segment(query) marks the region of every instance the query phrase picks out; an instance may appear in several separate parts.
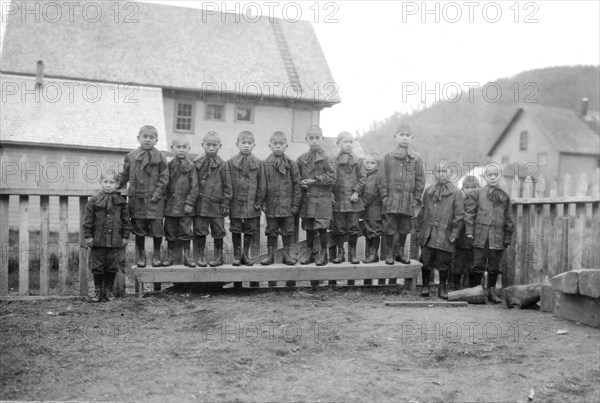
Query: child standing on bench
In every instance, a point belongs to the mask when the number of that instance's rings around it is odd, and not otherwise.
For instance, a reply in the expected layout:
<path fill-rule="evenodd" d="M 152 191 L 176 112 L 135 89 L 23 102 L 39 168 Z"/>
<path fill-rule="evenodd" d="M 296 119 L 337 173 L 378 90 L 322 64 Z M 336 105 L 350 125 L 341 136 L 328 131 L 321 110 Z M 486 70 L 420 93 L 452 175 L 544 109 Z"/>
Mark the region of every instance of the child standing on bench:
<path fill-rule="evenodd" d="M 420 223 L 419 242 L 421 249 L 422 275 L 423 284 L 421 296 L 429 296 L 429 283 L 431 270 L 436 267 L 439 272 L 439 281 L 438 296 L 447 300 L 446 282 L 452 265 L 453 255 L 455 251 L 455 243 L 463 226 L 464 208 L 462 192 L 455 184 L 450 182 L 448 178 L 448 161 L 440 160 L 435 164 L 434 169 L 435 184 L 426 188 L 423 194 L 423 207 L 419 214 L 418 219 Z"/>
<path fill-rule="evenodd" d="M 332 187 L 335 183 L 336 179 L 335 164 L 332 158 L 322 149 L 323 133 L 320 127 L 316 125 L 311 125 L 305 137 L 309 147 L 309 151 L 301 155 L 297 160 L 301 180 L 300 185 L 303 192 L 300 214 L 302 221 L 302 227 L 306 232 L 307 253 L 299 262 L 304 265 L 314 263 L 318 266 L 325 266 L 328 262 L 327 246 L 328 242 L 327 231 L 330 226 L 332 214 Z M 314 238 L 318 232 L 320 239 L 320 252 L 318 256 L 313 252 Z"/>
<path fill-rule="evenodd" d="M 291 238 L 294 231 L 294 217 L 298 212 L 301 198 L 300 185 L 300 175 L 297 163 L 284 154 L 288 146 L 286 134 L 278 130 L 271 135 L 269 147 L 273 153 L 262 163 L 263 168 L 262 187 L 262 193 L 261 197 L 263 209 L 265 213 L 267 225 L 265 233 L 267 237 L 267 246 L 268 250 L 267 257 L 261 261 L 261 265 L 270 265 L 274 263 L 275 255 L 275 250 L 277 246 L 278 236 L 281 235 L 283 244 L 283 263 L 287 265 L 296 265 L 296 259 L 292 258 L 290 252 Z"/>
<path fill-rule="evenodd" d="M 380 177 L 378 176 L 379 164 L 381 159 L 378 153 L 370 153 L 365 159 L 365 165 L 367 174 L 367 178 L 365 188 L 363 195 L 364 211 L 361 223 L 362 230 L 366 241 L 365 258 L 363 263 L 374 263 L 379 261 L 379 256 L 380 238 L 382 234 L 383 223 L 382 218 L 382 206 L 380 188 L 381 188 Z M 371 280 L 368 280 L 369 285 Z"/>
<path fill-rule="evenodd" d="M 188 157 L 190 146 L 189 139 L 183 135 L 178 135 L 173 138 L 171 146 L 174 157 L 169 163 L 169 183 L 167 189 L 167 195 L 164 226 L 165 236 L 168 243 L 168 255 L 163 259 L 162 266 L 169 266 L 173 264 L 181 264 L 182 250 L 183 248 L 183 265 L 190 267 L 196 267 L 195 263 L 190 255 L 190 242 L 193 238 L 192 226 L 193 222 L 193 213 L 199 193 L 197 175 L 195 165 Z"/>
<path fill-rule="evenodd" d="M 458 289 L 461 287 L 469 287 L 469 277 L 472 273 L 474 261 L 474 255 L 472 241 L 466 238 L 466 227 L 464 224 L 463 227 L 456 243 L 456 250 L 455 259 L 452 272 L 454 279 L 454 286 Z M 465 198 L 479 189 L 479 181 L 476 176 L 468 175 L 463 181 L 462 186 L 463 198 Z"/>
<path fill-rule="evenodd" d="M 360 231 L 359 224 L 359 215 L 364 209 L 361 196 L 364 190 L 366 181 L 366 170 L 362 159 L 352 153 L 354 139 L 351 133 L 343 132 L 338 135 L 336 143 L 340 150 L 334 158 L 336 169 L 336 182 L 333 189 L 335 201 L 333 208 L 333 231 L 337 247 L 337 253 L 332 263 L 338 264 L 345 261 L 344 241 L 347 237 L 348 243 L 348 261 L 353 264 L 360 264 L 356 252 L 358 235 Z"/>
<path fill-rule="evenodd" d="M 120 175 L 117 190 L 129 183 L 128 194 L 129 211 L 138 254 L 137 259 L 137 267 L 142 268 L 146 266 L 145 237 L 152 237 L 154 249 L 152 259 L 152 267 L 161 267 L 160 249 L 164 233 L 163 228 L 164 206 L 164 196 L 169 178 L 169 174 L 167 161 L 163 154 L 154 147 L 158 140 L 158 132 L 154 126 L 147 125 L 140 128 L 138 136 L 139 148 L 127 154 L 124 160 L 124 168 Z M 160 284 L 154 286 L 158 288 Z"/>
<path fill-rule="evenodd" d="M 230 211 L 230 231 L 232 235 L 234 254 L 232 265 L 237 266 L 244 265 L 252 267 L 253 263 L 249 256 L 250 248 L 253 237 L 260 228 L 261 202 L 259 197 L 262 173 L 261 160 L 252 154 L 255 145 L 255 137 L 250 131 L 242 131 L 238 136 L 236 144 L 239 150 L 239 154 L 227 161 L 227 169 L 231 178 L 232 190 L 232 201 Z M 242 233 L 244 234 L 243 243 L 243 254 L 242 251 Z"/>
<path fill-rule="evenodd" d="M 394 253 L 393 242 L 395 234 L 399 234 L 398 254 L 399 252 L 401 264 L 409 264 L 410 262 L 404 255 L 404 248 L 407 236 L 410 232 L 415 208 L 419 204 L 424 187 L 424 171 L 422 157 L 409 147 L 414 138 L 410 126 L 402 123 L 395 132 L 394 136 L 397 146 L 385 155 L 379 174 L 383 185 L 381 189 L 382 202 L 384 206 L 384 233 L 387 250 L 385 264 L 394 265 Z"/>
<path fill-rule="evenodd" d="M 514 226 L 510 197 L 500 186 L 501 176 L 499 167 L 490 163 L 484 171 L 484 179 L 486 184 L 467 197 L 465 218 L 466 228 L 466 237 L 473 242 L 474 252 L 474 265 L 473 272 L 470 276 L 470 286 L 474 287 L 480 284 L 484 273 L 488 272 L 488 288 L 486 292 L 489 301 L 496 303 L 502 302 L 496 294 L 495 289 L 500 266 L 500 261 L 504 250 L 511 242 Z"/>
<path fill-rule="evenodd" d="M 217 155 L 222 145 L 219 134 L 211 130 L 204 137 L 202 143 L 205 154 L 194 161 L 197 171 L 199 187 L 199 194 L 196 206 L 194 220 L 194 259 L 199 267 L 207 267 L 205 255 L 206 238 L 209 234 L 209 228 L 214 241 L 214 259 L 209 262 L 210 266 L 215 267 L 223 264 L 223 239 L 226 235 L 224 223 L 224 217 L 228 216 L 232 195 L 231 179 L 228 172 L 226 162 Z"/>
<path fill-rule="evenodd" d="M 86 206 L 83 223 L 83 236 L 85 240 L 84 247 L 91 247 L 89 259 L 89 267 L 93 275 L 95 292 L 92 302 L 106 302 L 112 299 L 112 289 L 115 277 L 118 270 L 122 254 L 130 235 L 131 225 L 129 219 L 129 214 L 125 199 L 116 190 L 119 176 L 117 172 L 110 169 L 102 173 L 100 181 L 102 190 L 90 198 Z"/>

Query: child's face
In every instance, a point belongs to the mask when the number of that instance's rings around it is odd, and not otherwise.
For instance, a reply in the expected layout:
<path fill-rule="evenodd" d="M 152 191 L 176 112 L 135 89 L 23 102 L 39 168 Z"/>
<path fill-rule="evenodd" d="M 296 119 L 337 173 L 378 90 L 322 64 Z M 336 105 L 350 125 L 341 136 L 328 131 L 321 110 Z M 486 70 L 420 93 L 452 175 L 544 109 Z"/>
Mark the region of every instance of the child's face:
<path fill-rule="evenodd" d="M 252 152 L 255 146 L 254 142 L 251 138 L 247 137 L 242 137 L 236 144 L 239 150 L 242 155 L 250 155 Z"/>
<path fill-rule="evenodd" d="M 138 142 L 139 142 L 142 149 L 146 150 L 146 151 L 151 149 L 156 145 L 157 141 L 157 136 L 155 132 L 148 130 L 143 130 L 138 136 Z"/>
<path fill-rule="evenodd" d="M 269 145 L 269 147 L 274 154 L 280 156 L 284 154 L 286 149 L 287 149 L 288 145 L 285 139 L 275 137 L 277 138 L 272 139 Z"/>
<path fill-rule="evenodd" d="M 210 138 L 210 137 L 206 139 L 205 139 L 203 143 L 202 144 L 204 151 L 207 156 L 216 156 L 222 145 L 221 144 L 220 140 L 219 140 L 215 138 Z"/>
<path fill-rule="evenodd" d="M 351 153 L 353 149 L 353 139 L 352 139 L 348 137 L 345 137 L 337 141 L 337 143 L 341 152 L 346 153 Z"/>
<path fill-rule="evenodd" d="M 102 191 L 109 194 L 114 192 L 116 189 L 116 182 L 115 178 L 111 176 L 106 176 L 108 177 L 102 177 L 101 180 L 101 187 Z"/>
<path fill-rule="evenodd" d="M 436 166 L 434 170 L 434 177 L 437 183 L 443 183 L 448 182 L 448 174 L 449 172 L 447 168 L 442 166 Z"/>
<path fill-rule="evenodd" d="M 401 147 L 409 147 L 414 137 L 412 134 L 405 132 L 399 132 L 394 135 L 395 141 L 396 139 L 396 144 Z"/>
<path fill-rule="evenodd" d="M 488 167 L 485 171 L 484 175 L 484 179 L 488 185 L 494 187 L 498 186 L 499 183 L 501 178 L 498 168 L 494 167 Z"/>
<path fill-rule="evenodd" d="M 315 150 L 321 148 L 322 141 L 323 139 L 322 135 L 318 134 L 311 134 L 306 136 L 306 140 L 311 150 Z"/>
<path fill-rule="evenodd" d="M 187 157 L 189 152 L 190 148 L 189 144 L 185 143 L 177 142 L 176 140 L 171 146 L 172 151 L 176 158 L 183 159 Z"/>
<path fill-rule="evenodd" d="M 365 163 L 366 171 L 369 173 L 374 172 L 377 167 L 377 161 L 374 159 L 370 157 L 368 157 L 365 159 Z"/>
<path fill-rule="evenodd" d="M 473 183 L 463 184 L 463 191 L 468 195 L 473 193 L 480 187 Z"/>

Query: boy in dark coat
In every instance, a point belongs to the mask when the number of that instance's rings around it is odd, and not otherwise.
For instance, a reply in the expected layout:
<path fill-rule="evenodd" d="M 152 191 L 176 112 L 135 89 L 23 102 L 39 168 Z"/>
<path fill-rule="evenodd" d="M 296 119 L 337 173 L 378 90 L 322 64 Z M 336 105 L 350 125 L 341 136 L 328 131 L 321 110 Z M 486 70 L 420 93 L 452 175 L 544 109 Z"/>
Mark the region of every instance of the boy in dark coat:
<path fill-rule="evenodd" d="M 164 226 L 165 236 L 168 243 L 168 253 L 161 265 L 170 266 L 175 261 L 179 265 L 181 261 L 182 246 L 183 248 L 183 264 L 189 267 L 196 267 L 195 263 L 190 255 L 190 242 L 193 238 L 192 226 L 193 222 L 193 213 L 199 193 L 197 175 L 195 165 L 188 157 L 190 146 L 189 139 L 181 134 L 173 138 L 171 146 L 174 157 L 169 163 L 169 183 L 167 189 L 167 195 Z"/>
<path fill-rule="evenodd" d="M 217 155 L 222 145 L 219 135 L 215 131 L 210 131 L 205 136 L 202 143 L 205 154 L 194 161 L 197 171 L 199 187 L 199 194 L 194 217 L 194 257 L 199 267 L 207 267 L 205 255 L 206 236 L 210 233 L 214 240 L 214 258 L 208 265 L 215 267 L 223 264 L 223 239 L 226 234 L 224 224 L 224 217 L 228 216 L 232 197 L 231 179 L 228 171 L 226 162 Z"/>
<path fill-rule="evenodd" d="M 300 185 L 303 192 L 302 200 L 299 214 L 302 219 L 302 227 L 306 232 L 307 253 L 299 262 L 305 265 L 315 262 L 319 267 L 328 264 L 327 249 L 327 231 L 331 223 L 332 211 L 332 187 L 336 182 L 335 164 L 333 160 L 322 148 L 323 134 L 321 128 L 314 124 L 308 130 L 305 138 L 309 146 L 309 151 L 301 155 L 297 160 L 301 180 Z M 313 251 L 313 242 L 318 231 L 321 245 L 320 253 L 317 257 Z"/>
<path fill-rule="evenodd" d="M 131 229 L 129 214 L 125 199 L 115 190 L 118 182 L 118 173 L 113 170 L 106 170 L 101 177 L 101 191 L 91 197 L 86 206 L 83 223 L 83 236 L 85 240 L 84 247 L 91 247 L 89 259 L 89 267 L 94 277 L 95 294 L 91 301 L 96 302 L 105 302 L 112 298 L 111 291 Z"/>
<path fill-rule="evenodd" d="M 366 183 L 363 195 L 364 210 L 362 223 L 363 235 L 365 236 L 366 244 L 364 263 L 372 263 L 380 261 L 378 254 L 383 225 L 382 216 L 382 206 L 380 188 L 381 188 L 380 177 L 378 176 L 379 164 L 381 159 L 378 153 L 370 153 L 365 159 L 365 164 L 367 175 Z M 365 284 L 367 284 L 367 280 L 365 280 Z M 368 280 L 368 284 L 370 284 L 370 280 Z"/>
<path fill-rule="evenodd" d="M 418 221 L 420 222 L 419 243 L 421 250 L 422 274 L 423 284 L 421 296 L 429 296 L 429 284 L 431 269 L 438 268 L 440 285 L 438 289 L 438 296 L 447 300 L 446 282 L 452 265 L 453 255 L 455 251 L 455 243 L 463 226 L 464 212 L 463 194 L 459 188 L 448 180 L 448 161 L 442 160 L 435 164 L 434 173 L 436 183 L 426 188 L 423 194 L 423 206 L 419 214 Z"/>
<path fill-rule="evenodd" d="M 422 157 L 409 147 L 414 137 L 409 126 L 401 123 L 394 135 L 397 144 L 395 148 L 386 154 L 379 172 L 382 182 L 381 195 L 385 213 L 384 224 L 384 230 L 386 246 L 386 264 L 394 265 L 394 257 L 393 239 L 395 234 L 399 232 L 399 239 L 398 252 L 400 256 L 400 262 L 407 265 L 411 262 L 404 257 L 404 246 L 411 229 L 411 221 L 414 214 L 413 210 L 420 202 L 420 198 L 424 188 L 424 171 Z"/>
<path fill-rule="evenodd" d="M 346 236 L 348 240 L 348 260 L 355 265 L 359 263 L 356 253 L 357 239 L 360 231 L 359 222 L 359 215 L 364 209 L 361 197 L 366 183 L 366 171 L 362 159 L 352 153 L 354 140 L 352 134 L 348 132 L 343 132 L 338 135 L 336 143 L 340 150 L 334 158 L 336 169 L 336 183 L 333 189 L 335 203 L 333 207 L 333 230 L 337 246 L 337 254 L 332 263 L 342 263 L 345 259 L 345 252 L 343 246 Z"/>
<path fill-rule="evenodd" d="M 243 264 L 251 267 L 253 263 L 249 256 L 249 252 L 253 237 L 260 227 L 261 201 L 259 197 L 262 173 L 261 161 L 251 153 L 255 146 L 255 137 L 250 131 L 243 131 L 238 136 L 236 145 L 241 153 L 227 161 L 227 168 L 232 182 L 232 201 L 230 211 L 230 230 L 232 237 L 234 252 L 234 258 L 232 263 L 235 267 Z M 244 234 L 242 254 L 241 239 L 242 232 Z"/>
<path fill-rule="evenodd" d="M 456 243 L 456 249 L 455 260 L 452 272 L 454 279 L 454 285 L 457 289 L 461 287 L 469 287 L 468 277 L 472 273 L 474 261 L 474 256 L 473 247 L 471 241 L 466 238 L 466 226 L 463 227 Z M 475 192 L 480 187 L 479 180 L 474 176 L 469 175 L 463 180 L 462 187 L 463 196 L 466 200 L 467 196 Z"/>
<path fill-rule="evenodd" d="M 264 212 L 265 212 L 267 225 L 265 233 L 268 239 L 267 244 L 268 250 L 267 257 L 260 263 L 264 265 L 270 265 L 274 263 L 275 250 L 277 246 L 277 237 L 281 234 L 283 245 L 283 263 L 287 265 L 296 265 L 296 260 L 291 257 L 290 252 L 291 239 L 294 229 L 294 217 L 298 212 L 301 198 L 300 185 L 300 175 L 297 164 L 284 154 L 288 146 L 286 135 L 280 130 L 271 135 L 269 147 L 273 153 L 262 163 L 263 168 L 262 172 L 261 187 L 262 191 L 261 198 Z"/>
<path fill-rule="evenodd" d="M 132 226 L 132 231 L 135 235 L 138 254 L 137 267 L 146 267 L 145 242 L 145 237 L 152 237 L 154 249 L 152 260 L 152 266 L 161 267 L 160 248 L 164 234 L 163 228 L 164 206 L 164 196 L 169 178 L 169 174 L 167 161 L 163 154 L 155 148 L 158 138 L 158 132 L 154 126 L 147 125 L 140 128 L 138 136 L 140 147 L 125 156 L 124 167 L 120 175 L 118 189 L 123 187 L 128 183 L 129 210 Z"/>
<path fill-rule="evenodd" d="M 467 197 L 465 218 L 466 228 L 466 237 L 472 241 L 474 249 L 474 265 L 473 272 L 470 276 L 470 286 L 474 287 L 480 284 L 484 273 L 487 269 L 488 275 L 488 284 L 489 288 L 486 293 L 490 301 L 496 303 L 502 302 L 496 294 L 495 289 L 502 254 L 505 248 L 510 245 L 514 228 L 510 197 L 500 186 L 501 176 L 499 167 L 491 165 L 486 168 L 484 175 L 485 185 Z"/>

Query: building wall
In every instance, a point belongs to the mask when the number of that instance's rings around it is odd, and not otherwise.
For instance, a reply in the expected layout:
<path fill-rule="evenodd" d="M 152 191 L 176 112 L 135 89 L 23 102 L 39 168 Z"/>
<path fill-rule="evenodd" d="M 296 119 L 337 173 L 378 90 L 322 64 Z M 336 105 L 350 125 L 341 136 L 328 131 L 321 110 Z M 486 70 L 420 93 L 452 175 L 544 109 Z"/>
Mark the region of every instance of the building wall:
<path fill-rule="evenodd" d="M 288 140 L 289 147 L 287 152 L 290 157 L 295 158 L 307 149 L 304 139 L 304 135 L 311 124 L 319 124 L 320 113 L 318 109 L 299 105 L 292 107 L 274 104 L 270 105 L 258 104 L 254 105 L 254 118 L 252 123 L 234 121 L 235 104 L 231 102 L 224 103 L 224 121 L 205 120 L 206 103 L 194 96 L 186 99 L 194 104 L 193 133 L 189 134 L 191 141 L 191 152 L 195 154 L 202 154 L 202 138 L 209 131 L 215 131 L 221 135 L 223 145 L 220 154 L 222 158 L 228 159 L 235 155 L 238 151 L 235 144 L 237 136 L 241 131 L 248 130 L 255 134 L 256 140 L 255 155 L 262 159 L 266 158 L 270 153 L 268 146 L 270 135 L 276 131 L 282 131 L 291 136 Z M 176 100 L 187 100 L 183 97 L 172 97 L 165 94 L 164 99 L 165 124 L 169 145 L 173 136 L 178 133 L 175 129 L 175 110 Z"/>
<path fill-rule="evenodd" d="M 571 178 L 570 194 L 575 195 L 577 184 L 581 174 L 586 174 L 587 183 L 591 185 L 591 184 L 594 179 L 594 175 L 595 169 L 599 167 L 599 160 L 600 156 L 571 154 L 560 153 L 560 158 L 559 179 L 558 184 L 559 194 L 561 194 L 564 184 L 564 178 L 566 174 L 569 174 Z"/>
<path fill-rule="evenodd" d="M 498 146 L 491 157 L 493 161 L 498 163 L 502 166 L 509 165 L 518 162 L 520 166 L 526 166 L 525 172 L 519 172 L 519 176 L 523 177 L 532 174 L 542 173 L 547 183 L 551 180 L 558 177 L 559 157 L 559 153 L 549 141 L 539 128 L 533 121 L 529 119 L 525 111 L 506 135 L 504 139 Z M 527 150 L 520 150 L 520 135 L 522 131 L 528 131 L 528 141 Z M 504 172 L 504 176 L 514 177 L 516 168 L 514 167 Z M 540 154 L 546 153 L 546 163 L 540 160 Z M 503 163 L 503 157 L 508 158 L 508 163 Z"/>

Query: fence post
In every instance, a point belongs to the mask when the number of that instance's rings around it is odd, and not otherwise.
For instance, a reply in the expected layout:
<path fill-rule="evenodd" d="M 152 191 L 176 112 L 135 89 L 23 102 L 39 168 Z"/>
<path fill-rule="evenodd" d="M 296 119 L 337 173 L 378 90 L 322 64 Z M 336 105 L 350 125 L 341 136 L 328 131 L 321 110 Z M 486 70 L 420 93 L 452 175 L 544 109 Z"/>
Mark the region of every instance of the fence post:
<path fill-rule="evenodd" d="M 66 283 L 68 271 L 69 256 L 68 245 L 68 196 L 59 196 L 59 242 L 60 248 L 59 271 L 59 295 L 65 295 L 67 290 Z"/>
<path fill-rule="evenodd" d="M 49 213 L 49 196 L 40 196 L 40 218 L 41 216 L 40 228 L 40 295 L 48 295 L 49 287 Z"/>
<path fill-rule="evenodd" d="M 80 219 L 79 232 L 79 296 L 88 296 L 88 284 L 87 280 L 88 262 L 86 258 L 86 252 L 82 245 L 84 244 L 84 239 L 83 228 L 85 212 L 88 197 L 82 195 L 79 199 L 79 215 Z"/>
<path fill-rule="evenodd" d="M 9 195 L 0 195 L 0 257 L 1 255 L 0 264 L 0 295 L 8 295 L 8 279 L 9 249 L 9 222 L 8 218 L 9 204 Z"/>
<path fill-rule="evenodd" d="M 19 275 L 19 280 L 18 295 L 29 295 L 29 254 L 30 250 L 29 239 L 29 216 L 28 212 L 29 200 L 29 196 L 19 196 L 19 217 L 20 221 L 19 232 L 19 253 L 18 257 Z"/>

